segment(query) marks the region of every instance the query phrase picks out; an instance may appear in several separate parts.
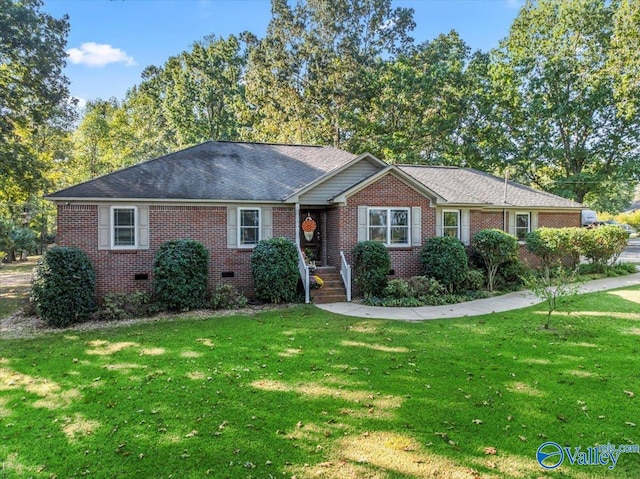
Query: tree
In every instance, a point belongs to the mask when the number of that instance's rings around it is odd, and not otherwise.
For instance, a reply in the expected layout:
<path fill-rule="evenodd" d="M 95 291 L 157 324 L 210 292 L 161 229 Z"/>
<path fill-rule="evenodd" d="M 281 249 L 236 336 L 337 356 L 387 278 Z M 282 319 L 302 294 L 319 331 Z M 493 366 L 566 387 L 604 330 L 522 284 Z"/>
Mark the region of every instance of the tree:
<path fill-rule="evenodd" d="M 65 48 L 69 25 L 68 17 L 57 19 L 40 11 L 42 0 L 0 0 L 0 181 L 2 185 L 0 199 L 2 203 L 18 207 L 32 196 L 40 193 L 46 182 L 46 173 L 52 164 L 37 143 L 38 131 L 58 116 L 69 113 L 70 106 L 67 79 L 62 72 L 66 57 Z"/>
<path fill-rule="evenodd" d="M 496 156 L 493 160 L 505 167 L 512 166 L 518 178 L 542 188 L 581 202 L 602 194 L 599 185 L 606 181 L 625 183 L 638 179 L 640 172 L 640 116 L 624 117 L 616 108 L 612 77 L 605 67 L 612 49 L 611 42 L 616 2 L 601 0 L 577 0 L 569 2 L 558 0 L 529 0 L 522 9 L 512 25 L 509 35 L 494 52 L 490 72 L 496 107 L 493 113 L 493 128 L 506 132 L 508 143 L 493 151 Z"/>
<path fill-rule="evenodd" d="M 470 86 L 466 70 L 473 63 L 470 49 L 455 31 L 451 31 L 391 59 L 379 62 L 366 81 L 374 86 L 375 93 L 359 116 L 360 122 L 357 133 L 358 149 L 371 152 L 388 161 L 399 163 L 455 163 L 460 156 L 460 131 L 465 121 Z"/>
<path fill-rule="evenodd" d="M 398 8 L 392 9 L 390 0 L 307 0 L 290 7 L 286 0 L 272 0 L 272 17 L 265 37 L 251 50 L 247 78 L 247 97 L 255 112 L 254 138 L 300 143 L 319 143 L 348 148 L 354 133 L 354 116 L 364 109 L 374 92 L 367 80 L 378 59 L 405 49 L 412 41 L 408 34 L 414 26 L 412 9 Z"/>
<path fill-rule="evenodd" d="M 614 93 L 620 113 L 627 118 L 637 115 L 640 108 L 640 3 L 636 0 L 619 0 L 613 3 L 618 5 L 613 20 L 613 34 L 608 59 L 608 65 L 614 80 Z"/>
<path fill-rule="evenodd" d="M 472 239 L 472 245 L 484 261 L 487 272 L 487 280 L 489 291 L 493 291 L 496 276 L 498 269 L 501 265 L 510 261 L 517 257 L 518 246 L 517 239 L 513 236 L 500 230 L 494 229 L 484 229 L 476 233 Z"/>
<path fill-rule="evenodd" d="M 237 139 L 242 126 L 241 116 L 246 107 L 242 78 L 246 62 L 246 53 L 237 37 L 233 36 L 224 39 L 212 36 L 195 43 L 191 51 L 169 59 L 162 70 L 167 87 L 163 93 L 163 111 L 168 122 L 176 133 L 177 146 L 183 147 L 209 140 L 228 140 Z"/>
<path fill-rule="evenodd" d="M 561 267 L 556 267 L 553 274 L 551 276 L 548 271 L 543 273 L 538 273 L 524 279 L 525 286 L 537 297 L 546 303 L 547 309 L 547 315 L 544 328 L 549 329 L 552 312 L 557 309 L 561 302 L 574 298 L 580 291 L 581 284 L 576 281 L 576 270 L 567 270 Z"/>

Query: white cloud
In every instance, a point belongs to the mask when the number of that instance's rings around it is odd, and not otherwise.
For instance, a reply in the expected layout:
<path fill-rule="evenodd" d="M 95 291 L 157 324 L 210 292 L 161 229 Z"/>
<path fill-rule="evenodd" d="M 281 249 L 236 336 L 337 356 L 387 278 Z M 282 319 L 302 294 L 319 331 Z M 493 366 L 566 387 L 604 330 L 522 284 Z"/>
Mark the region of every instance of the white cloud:
<path fill-rule="evenodd" d="M 524 4 L 525 3 L 524 0 L 506 0 L 507 7 L 511 9 L 520 9 Z"/>
<path fill-rule="evenodd" d="M 102 67 L 111 63 L 123 63 L 127 66 L 134 66 L 137 64 L 134 59 L 119 48 L 115 48 L 108 44 L 100 44 L 93 42 L 85 42 L 78 48 L 72 48 L 66 51 L 72 64 L 84 64 L 93 67 Z"/>

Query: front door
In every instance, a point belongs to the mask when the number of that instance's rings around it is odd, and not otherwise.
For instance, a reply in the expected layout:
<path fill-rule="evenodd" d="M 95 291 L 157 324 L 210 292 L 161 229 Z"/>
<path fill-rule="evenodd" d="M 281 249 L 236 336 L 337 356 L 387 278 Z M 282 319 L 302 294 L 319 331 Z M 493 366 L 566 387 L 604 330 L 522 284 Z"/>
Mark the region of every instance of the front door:
<path fill-rule="evenodd" d="M 302 250 L 310 261 L 315 261 L 317 265 L 321 264 L 322 241 L 321 222 L 321 210 L 309 210 L 300 212 L 299 226 L 300 230 L 300 244 Z"/>

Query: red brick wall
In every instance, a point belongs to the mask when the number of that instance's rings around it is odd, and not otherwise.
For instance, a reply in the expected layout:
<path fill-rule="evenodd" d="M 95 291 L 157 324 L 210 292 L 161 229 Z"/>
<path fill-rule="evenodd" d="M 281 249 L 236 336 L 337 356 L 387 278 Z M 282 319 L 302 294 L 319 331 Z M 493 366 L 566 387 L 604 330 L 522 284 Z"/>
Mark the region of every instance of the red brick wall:
<path fill-rule="evenodd" d="M 345 253 L 348 262 L 352 265 L 352 250 L 357 242 L 358 216 L 358 206 L 405 207 L 421 207 L 422 233 L 422 240 L 435 234 L 435 209 L 430 207 L 430 200 L 391 174 L 388 174 L 369 186 L 357 192 L 347 199 L 347 205 L 340 208 L 341 209 L 339 222 L 341 227 L 340 247 Z M 421 266 L 420 258 L 421 246 L 402 248 L 389 248 L 391 260 L 391 267 L 395 272 L 395 277 L 401 277 L 406 278 L 420 274 Z"/>
<path fill-rule="evenodd" d="M 58 205 L 58 244 L 62 246 L 76 246 L 85 251 L 93 263 L 97 278 L 97 292 L 100 299 L 108 292 L 131 292 L 141 290 L 151 291 L 153 282 L 152 261 L 159 247 L 163 242 L 174 239 L 191 239 L 201 242 L 210 251 L 209 264 L 209 288 L 222 282 L 234 284 L 249 296 L 253 291 L 253 281 L 250 266 L 251 249 L 227 249 L 227 208 L 223 206 L 149 206 L 149 228 L 150 248 L 146 250 L 97 250 L 98 224 L 97 206 L 83 205 Z M 295 238 L 295 210 L 291 207 L 273 207 L 273 236 L 284 236 L 292 240 Z M 232 278 L 221 278 L 222 271 L 232 271 L 236 275 Z M 148 274 L 148 280 L 134 280 L 135 274 Z"/>
<path fill-rule="evenodd" d="M 576 212 L 565 213 L 551 212 L 540 212 L 538 215 L 538 227 L 549 227 L 553 228 L 574 227 L 581 227 L 581 211 Z"/>

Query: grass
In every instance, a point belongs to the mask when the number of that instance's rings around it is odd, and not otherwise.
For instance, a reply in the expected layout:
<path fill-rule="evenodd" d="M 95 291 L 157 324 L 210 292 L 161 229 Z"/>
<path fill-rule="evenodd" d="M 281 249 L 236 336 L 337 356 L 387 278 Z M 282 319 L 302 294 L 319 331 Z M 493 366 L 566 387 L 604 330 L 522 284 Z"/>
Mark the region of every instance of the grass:
<path fill-rule="evenodd" d="M 439 478 L 640 477 L 639 455 L 622 454 L 615 469 L 564 464 L 557 471 L 545 472 L 534 459 L 538 446 L 546 441 L 585 448 L 597 444 L 636 444 L 640 385 L 640 287 L 623 290 L 582 296 L 572 307 L 572 314 L 554 314 L 551 332 L 541 329 L 546 314 L 541 307 L 480 317 L 413 323 L 338 317 L 309 306 L 270 311 L 251 316 L 166 320 L 94 331 L 66 331 L 32 339 L 0 340 L 0 478 L 49 477 L 189 478 L 212 477 L 247 478 L 293 477 L 356 478 Z"/>
<path fill-rule="evenodd" d="M 22 262 L 16 262 L 9 264 L 0 264 L 0 319 L 7 317 L 19 310 L 25 303 L 28 298 L 30 288 L 28 275 L 36 265 L 38 257 L 32 257 L 28 261 Z"/>

